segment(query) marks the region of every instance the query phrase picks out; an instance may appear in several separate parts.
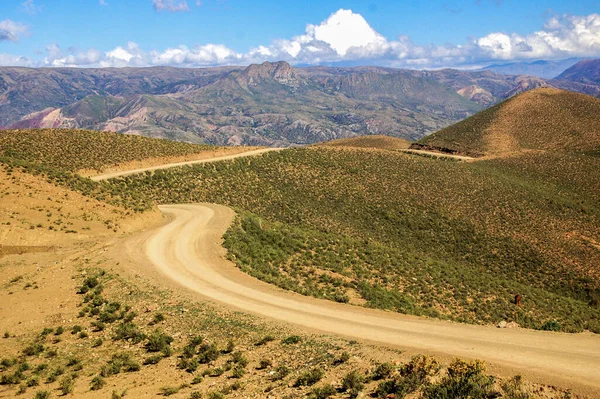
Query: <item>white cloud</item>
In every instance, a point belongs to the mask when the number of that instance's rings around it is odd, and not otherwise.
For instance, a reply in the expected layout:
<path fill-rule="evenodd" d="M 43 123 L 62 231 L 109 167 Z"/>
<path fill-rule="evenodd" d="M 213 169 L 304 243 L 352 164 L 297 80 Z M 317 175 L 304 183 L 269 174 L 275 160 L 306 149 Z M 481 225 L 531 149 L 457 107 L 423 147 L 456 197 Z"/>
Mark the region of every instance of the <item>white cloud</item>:
<path fill-rule="evenodd" d="M 164 11 L 175 12 L 190 11 L 186 0 L 152 0 L 153 5 L 156 11 Z"/>
<path fill-rule="evenodd" d="M 493 59 L 509 60 L 516 59 L 557 58 L 571 56 L 586 56 L 595 57 L 600 55 L 600 14 L 592 14 L 587 16 L 574 16 L 566 15 L 553 17 L 548 20 L 543 29 L 526 36 L 514 34 L 509 35 L 502 33 L 492 33 L 476 41 L 477 46 L 488 56 Z"/>
<path fill-rule="evenodd" d="M 104 55 L 100 51 L 93 49 L 89 49 L 85 51 L 78 51 L 75 49 L 70 49 L 66 52 L 62 50 L 57 44 L 52 44 L 46 47 L 47 55 L 43 62 L 43 66 L 54 67 L 84 67 L 97 66 L 101 61 Z"/>
<path fill-rule="evenodd" d="M 20 23 L 9 20 L 0 21 L 0 41 L 10 41 L 17 42 L 21 36 L 25 36 L 29 34 L 29 29 L 27 26 Z"/>
<path fill-rule="evenodd" d="M 188 67 L 197 67 L 219 65 L 244 65 L 266 61 L 284 60 L 294 64 L 329 64 L 343 62 L 414 68 L 465 67 L 472 65 L 482 65 L 498 60 L 556 59 L 571 57 L 600 57 L 600 15 L 577 16 L 563 15 L 549 18 L 541 30 L 525 35 L 495 32 L 479 38 L 472 39 L 461 45 L 440 45 L 418 46 L 407 36 L 400 36 L 393 40 L 388 40 L 380 34 L 359 14 L 343 9 L 334 13 L 319 25 L 308 24 L 303 34 L 287 39 L 276 39 L 269 45 L 260 45 L 242 54 L 221 44 L 204 44 L 193 47 L 183 46 L 172 47 L 165 50 L 142 50 L 137 44 L 132 42 L 105 52 L 92 49 L 85 51 L 72 50 L 64 51 L 57 46 L 47 46 L 48 56 L 38 64 L 46 66 L 69 66 L 98 67 L 145 66 L 166 65 Z M 0 40 L 16 40 L 28 32 L 26 26 L 8 20 L 0 22 Z M 173 11 L 188 5 L 184 0 L 153 0 L 156 7 Z M 24 58 L 5 55 L 0 58 L 0 65 L 15 65 L 32 61 Z"/>
<path fill-rule="evenodd" d="M 0 65 L 5 66 L 14 66 L 31 67 L 36 66 L 35 62 L 27 57 L 10 55 L 11 54 L 0 54 Z"/>
<path fill-rule="evenodd" d="M 108 6 L 108 2 L 105 0 L 99 0 L 99 5 L 102 6 Z"/>
<path fill-rule="evenodd" d="M 34 4 L 34 0 L 25 0 L 21 5 L 23 9 L 26 13 L 32 14 L 36 14 L 37 12 L 41 11 L 41 7 L 37 6 Z"/>

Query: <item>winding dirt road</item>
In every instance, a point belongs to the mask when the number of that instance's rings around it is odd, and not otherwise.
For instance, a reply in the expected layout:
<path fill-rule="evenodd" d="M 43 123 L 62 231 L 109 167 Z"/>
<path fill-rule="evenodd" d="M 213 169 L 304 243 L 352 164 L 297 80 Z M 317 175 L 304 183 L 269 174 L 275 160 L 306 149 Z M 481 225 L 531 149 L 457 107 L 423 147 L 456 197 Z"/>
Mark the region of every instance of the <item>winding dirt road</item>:
<path fill-rule="evenodd" d="M 235 158 L 259 155 L 268 152 L 282 150 L 282 148 L 260 148 L 262 149 L 253 150 L 244 152 L 210 158 L 198 160 L 186 161 L 159 165 L 142 168 L 125 170 L 123 171 L 116 171 L 102 174 L 90 177 L 91 180 L 96 181 L 108 180 L 112 178 L 131 175 L 141 173 L 148 171 L 152 171 L 188 165 L 200 164 L 235 159 Z"/>
<path fill-rule="evenodd" d="M 159 208 L 172 219 L 163 226 L 130 238 L 126 244 L 129 255 L 142 264 L 153 265 L 159 272 L 179 285 L 204 297 L 243 311 L 320 331 L 366 340 L 391 346 L 447 355 L 482 359 L 498 368 L 520 373 L 537 381 L 574 387 L 595 397 L 600 397 L 600 337 L 592 334 L 565 334 L 519 329 L 501 329 L 485 326 L 476 326 L 433 320 L 340 304 L 306 297 L 285 291 L 257 280 L 242 272 L 225 259 L 226 252 L 222 245 L 222 236 L 233 220 L 235 213 L 227 207 L 211 204 L 166 205 Z"/>
<path fill-rule="evenodd" d="M 242 272 L 226 259 L 226 251 L 222 246 L 222 237 L 236 216 L 230 208 L 213 204 L 161 205 L 160 210 L 170 218 L 170 222 L 158 228 L 130 237 L 124 244 L 129 257 L 146 270 L 154 270 L 168 278 L 175 284 L 203 297 L 246 312 L 315 330 L 409 350 L 484 360 L 505 373 L 519 373 L 539 382 L 576 388 L 579 392 L 600 398 L 600 336 L 589 334 L 567 334 L 518 329 L 499 329 L 489 326 L 475 326 L 427 319 L 347 305 L 306 297 L 282 290 L 253 278 Z M 261 154 L 275 149 L 268 148 L 204 160 L 184 162 L 110 173 L 93 177 L 95 181 L 115 177 L 191 164 L 211 162 Z"/>

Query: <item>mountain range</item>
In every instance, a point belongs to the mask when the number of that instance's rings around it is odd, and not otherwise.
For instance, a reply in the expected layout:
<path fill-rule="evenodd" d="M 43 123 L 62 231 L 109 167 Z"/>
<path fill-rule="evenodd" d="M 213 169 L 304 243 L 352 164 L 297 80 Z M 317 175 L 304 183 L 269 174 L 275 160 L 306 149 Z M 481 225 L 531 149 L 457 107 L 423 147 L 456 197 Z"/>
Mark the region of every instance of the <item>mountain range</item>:
<path fill-rule="evenodd" d="M 582 60 L 581 58 L 570 58 L 568 59 L 555 61 L 543 60 L 538 60 L 530 62 L 515 62 L 500 64 L 492 64 L 482 69 L 489 70 L 498 73 L 509 75 L 529 75 L 536 76 L 547 79 L 551 79 L 556 77 L 566 70 Z"/>
<path fill-rule="evenodd" d="M 374 67 L 316 67 L 294 68 L 285 62 L 266 63 L 244 67 L 228 67 L 197 69 L 157 68 L 85 69 L 60 68 L 56 69 L 0 68 L 0 126 L 13 129 L 26 128 L 72 128 L 111 131 L 192 142 L 225 145 L 260 145 L 279 146 L 302 145 L 321 141 L 365 135 L 382 134 L 416 140 L 452 124 L 516 94 L 538 87 L 555 87 L 584 93 L 599 97 L 598 62 L 582 61 L 569 69 L 556 79 L 549 80 L 527 75 L 510 76 L 489 71 L 468 71 L 448 69 L 432 71 L 421 71 Z"/>

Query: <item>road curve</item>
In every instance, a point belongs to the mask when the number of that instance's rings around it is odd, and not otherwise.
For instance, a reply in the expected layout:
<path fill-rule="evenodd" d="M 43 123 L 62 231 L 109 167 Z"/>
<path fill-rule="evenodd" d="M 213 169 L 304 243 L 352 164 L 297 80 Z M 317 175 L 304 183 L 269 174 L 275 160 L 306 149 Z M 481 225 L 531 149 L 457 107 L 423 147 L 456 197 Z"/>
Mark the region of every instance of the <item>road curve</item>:
<path fill-rule="evenodd" d="M 111 172 L 90 177 L 91 180 L 96 181 L 108 180 L 108 179 L 151 171 L 176 167 L 195 164 L 200 164 L 234 159 L 236 158 L 259 155 L 268 152 L 282 150 L 282 148 L 260 148 L 262 149 L 252 150 L 245 152 L 198 160 L 187 161 L 164 164 L 142 168 Z"/>
<path fill-rule="evenodd" d="M 181 286 L 212 300 L 243 311 L 321 331 L 375 342 L 391 346 L 409 348 L 419 351 L 482 359 L 497 367 L 534 377 L 537 381 L 574 387 L 595 397 L 600 395 L 600 337 L 592 334 L 566 334 L 520 329 L 499 329 L 488 326 L 477 326 L 427 319 L 347 305 L 306 297 L 282 290 L 253 278 L 237 269 L 234 264 L 225 259 L 226 252 L 222 245 L 222 236 L 235 217 L 234 211 L 226 207 L 212 204 L 181 205 L 161 205 L 160 210 L 172 219 L 164 226 L 131 238 L 126 245 L 130 254 L 138 257 L 138 261 L 152 264 L 159 272 Z"/>

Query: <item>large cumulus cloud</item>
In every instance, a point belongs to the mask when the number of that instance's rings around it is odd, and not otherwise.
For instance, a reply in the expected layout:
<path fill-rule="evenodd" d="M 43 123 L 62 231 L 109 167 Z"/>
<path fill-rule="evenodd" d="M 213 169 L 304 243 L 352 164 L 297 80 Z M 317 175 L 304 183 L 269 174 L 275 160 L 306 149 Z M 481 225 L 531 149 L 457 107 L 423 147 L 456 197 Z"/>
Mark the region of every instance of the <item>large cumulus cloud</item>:
<path fill-rule="evenodd" d="M 294 64 L 326 64 L 347 62 L 411 68 L 461 67 L 503 60 L 557 59 L 571 57 L 600 57 L 600 14 L 584 16 L 562 15 L 549 18 L 541 30 L 525 35 L 501 32 L 493 32 L 483 37 L 473 38 L 460 45 L 440 45 L 418 46 L 408 36 L 399 36 L 393 40 L 389 40 L 379 33 L 360 15 L 350 10 L 340 9 L 318 25 L 308 24 L 303 33 L 291 38 L 275 40 L 271 43 L 257 46 L 243 53 L 235 51 L 222 44 L 214 43 L 203 44 L 191 47 L 181 45 L 163 50 L 143 50 L 134 42 L 103 52 L 93 49 L 82 51 L 74 49 L 63 50 L 54 45 L 47 48 L 48 56 L 41 62 L 28 60 L 32 65 L 96 67 L 148 66 L 163 65 L 193 67 L 221 65 L 243 65 L 266 61 L 284 60 Z M 14 41 L 27 32 L 26 27 L 4 20 L 0 25 L 0 39 Z M 187 6 L 187 2 L 178 0 L 154 0 L 155 7 L 174 12 Z M 4 55 L 0 57 L 0 63 L 25 64 L 23 58 Z"/>

